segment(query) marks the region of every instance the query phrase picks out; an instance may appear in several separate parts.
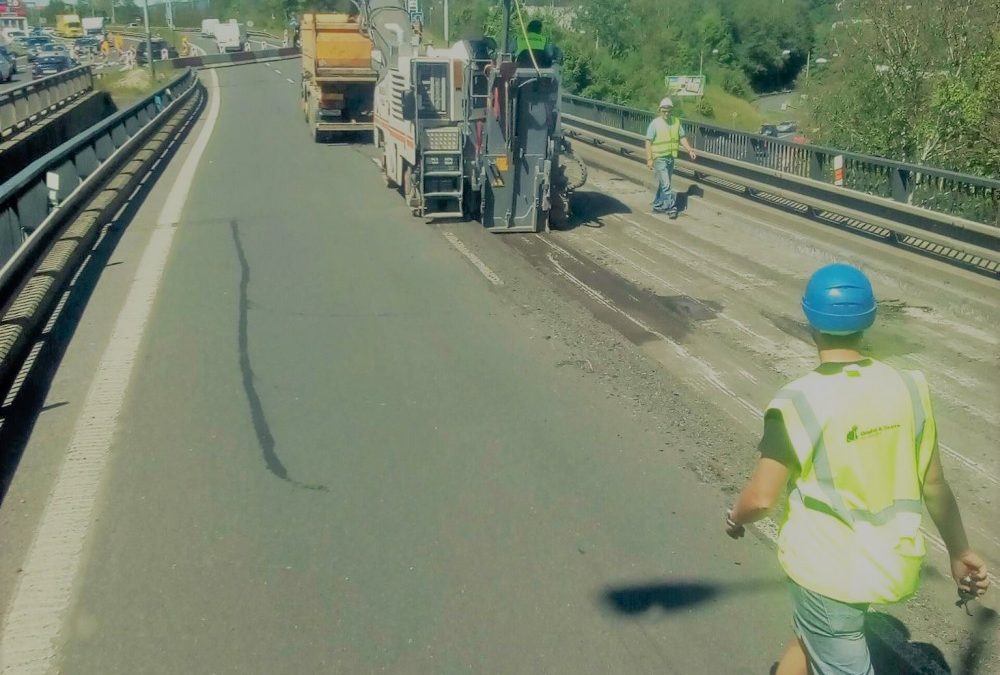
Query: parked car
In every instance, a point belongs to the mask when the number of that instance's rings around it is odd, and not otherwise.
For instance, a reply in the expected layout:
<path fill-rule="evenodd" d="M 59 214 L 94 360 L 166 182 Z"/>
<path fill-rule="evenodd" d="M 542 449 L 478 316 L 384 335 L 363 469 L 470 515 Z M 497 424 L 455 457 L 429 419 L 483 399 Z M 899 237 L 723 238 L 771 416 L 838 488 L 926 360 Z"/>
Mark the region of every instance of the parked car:
<path fill-rule="evenodd" d="M 17 40 L 27 38 L 28 34 L 24 31 L 18 30 L 9 30 L 4 33 L 6 40 L 10 43 L 16 42 Z"/>
<path fill-rule="evenodd" d="M 15 60 L 7 56 L 5 52 L 0 52 L 0 82 L 8 82 L 12 79 L 15 72 Z"/>
<path fill-rule="evenodd" d="M 791 121 L 783 121 L 778 124 L 776 128 L 778 133 L 782 133 L 782 134 L 795 132 L 797 130 L 797 126 L 795 122 Z"/>
<path fill-rule="evenodd" d="M 37 57 L 34 63 L 33 72 L 33 79 L 37 79 L 53 75 L 71 69 L 74 65 L 72 61 L 65 55 L 48 55 Z"/>
<path fill-rule="evenodd" d="M 778 137 L 778 131 L 776 125 L 770 124 L 762 124 L 758 133 L 761 135 L 772 137 Z"/>
<path fill-rule="evenodd" d="M 163 49 L 167 49 L 167 59 L 179 58 L 178 50 L 161 38 L 155 38 L 150 41 L 154 62 L 162 60 Z M 146 45 L 145 41 L 140 41 L 136 50 L 136 59 L 138 64 L 147 64 Z"/>

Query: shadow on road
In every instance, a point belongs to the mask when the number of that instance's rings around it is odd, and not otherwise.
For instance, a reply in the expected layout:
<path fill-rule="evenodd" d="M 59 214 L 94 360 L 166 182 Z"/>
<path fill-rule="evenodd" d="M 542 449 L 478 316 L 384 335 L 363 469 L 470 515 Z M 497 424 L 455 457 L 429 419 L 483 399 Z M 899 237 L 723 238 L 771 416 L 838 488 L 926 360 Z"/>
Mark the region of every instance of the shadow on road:
<path fill-rule="evenodd" d="M 771 580 L 750 580 L 736 584 L 690 581 L 662 582 L 610 588 L 603 593 L 603 603 L 618 613 L 628 616 L 640 615 L 655 609 L 670 612 L 707 602 L 721 595 L 733 593 L 749 593 L 784 586 L 785 582 L 781 578 Z"/>
<path fill-rule="evenodd" d="M 995 639 L 1000 621 L 1000 615 L 991 609 L 980 607 L 975 611 L 973 633 L 962 654 L 958 670 L 953 672 L 940 649 L 932 644 L 910 641 L 911 632 L 900 620 L 882 612 L 871 610 L 866 614 L 865 627 L 876 673 L 899 675 L 916 675 L 950 673 L 957 675 L 985 675 L 990 641 Z M 783 586 L 787 583 L 781 579 L 754 579 L 739 583 L 720 583 L 704 580 L 680 580 L 605 588 L 600 597 L 600 604 L 625 617 L 634 618 L 656 611 L 667 613 L 691 608 L 729 594 L 751 594 Z"/>
<path fill-rule="evenodd" d="M 704 191 L 702 187 L 692 182 L 685 191 L 676 193 L 676 203 L 678 211 L 681 212 L 687 210 L 690 198 L 695 197 L 702 198 L 704 195 Z"/>
<path fill-rule="evenodd" d="M 570 222 L 558 229 L 565 230 L 570 230 L 582 225 L 583 226 L 599 228 L 604 226 L 602 219 L 613 214 L 625 214 L 633 212 L 628 206 L 613 196 L 600 192 L 589 190 L 578 190 L 573 192 L 571 197 L 572 215 Z"/>

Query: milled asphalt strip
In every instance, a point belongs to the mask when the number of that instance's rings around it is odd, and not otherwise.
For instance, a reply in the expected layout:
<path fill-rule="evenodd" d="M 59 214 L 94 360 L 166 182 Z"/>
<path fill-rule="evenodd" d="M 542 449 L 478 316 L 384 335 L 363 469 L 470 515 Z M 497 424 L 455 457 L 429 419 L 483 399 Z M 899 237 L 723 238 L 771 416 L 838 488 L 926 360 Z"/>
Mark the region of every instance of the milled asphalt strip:
<path fill-rule="evenodd" d="M 686 359 L 692 359 L 708 371 L 710 375 L 706 379 L 730 395 L 735 396 L 732 392 L 727 390 L 719 379 L 711 375 L 711 365 L 692 355 L 682 346 L 630 314 L 607 299 L 600 292 L 572 274 L 561 266 L 551 253 L 547 256 L 555 271 L 575 285 L 592 298 L 614 312 L 618 313 L 639 327 L 673 346 L 675 351 Z M 924 673 L 928 675 L 944 675 L 945 671 L 935 662 L 921 652 L 907 649 L 908 637 L 892 625 L 886 622 L 872 624 L 872 632 L 904 662 L 909 666 L 912 672 Z M 779 528 L 776 522 L 769 516 L 751 524 L 757 531 L 777 546 Z M 573 254 L 546 238 L 535 235 L 544 243 L 567 257 L 574 258 Z M 933 544 L 944 547 L 934 535 L 921 528 Z M 756 409 L 748 402 L 744 401 L 745 405 L 755 417 L 762 417 Z"/>
<path fill-rule="evenodd" d="M 196 170 L 209 140 L 220 110 L 218 78 L 214 71 L 210 71 L 212 93 L 206 122 L 167 197 L 166 202 L 137 268 L 137 272 L 83 405 L 70 443 L 26 558 L 0 639 L 0 673 L 30 675 L 47 673 L 54 665 L 57 643 L 68 610 L 86 539 L 92 521 L 95 501 L 125 398 L 132 371 L 163 273 L 176 227 Z"/>

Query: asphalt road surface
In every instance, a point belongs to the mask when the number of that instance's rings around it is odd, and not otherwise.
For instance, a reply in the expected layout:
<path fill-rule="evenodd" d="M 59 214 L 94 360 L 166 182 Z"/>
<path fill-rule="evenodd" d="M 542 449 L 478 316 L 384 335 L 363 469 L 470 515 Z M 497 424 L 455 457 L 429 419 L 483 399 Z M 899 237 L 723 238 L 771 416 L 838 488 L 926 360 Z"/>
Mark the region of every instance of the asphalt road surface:
<path fill-rule="evenodd" d="M 397 192 L 382 187 L 370 145 L 314 145 L 298 106 L 298 61 L 284 61 L 217 71 L 221 108 L 178 219 L 170 218 L 184 166 L 213 115 L 209 108 L 129 220 L 116 225 L 95 257 L 102 272 L 84 309 L 71 299 L 66 313 L 80 318 L 53 331 L 66 353 L 38 397 L 0 512 L 0 605 L 9 609 L 29 592 L 46 601 L 24 614 L 26 628 L 3 627 L 12 645 L 53 638 L 40 670 L 79 673 L 323 673 L 328 672 L 765 673 L 790 634 L 788 604 L 766 525 L 738 543 L 722 535 L 722 516 L 753 461 L 760 409 L 780 385 L 813 365 L 797 303 L 806 277 L 819 264 L 841 258 L 866 265 L 883 300 L 882 323 L 870 334 L 871 350 L 892 364 L 926 369 L 935 392 L 947 467 L 966 512 L 971 538 L 998 568 L 997 345 L 998 301 L 996 283 L 728 197 L 693 198 L 677 222 L 648 215 L 646 187 L 627 178 L 635 168 L 606 160 L 577 200 L 577 228 L 547 235 L 492 236 L 470 223 L 429 225 L 409 216 Z M 922 595 L 908 606 L 871 614 L 884 672 L 913 672 L 936 657 L 949 663 L 926 672 L 957 672 L 964 660 L 995 673 L 995 654 L 975 622 L 953 607 L 942 554 L 934 549 Z M 48 542 L 53 506 L 67 483 L 94 500 L 67 510 L 65 541 Z M 127 383 L 122 402 L 94 398 L 93 381 Z M 77 454 L 80 429 L 108 437 L 108 444 Z M 87 475 L 62 467 L 68 447 Z M 61 561 L 79 570 L 68 580 L 58 575 Z M 114 360 L 134 342 L 134 359 Z"/>

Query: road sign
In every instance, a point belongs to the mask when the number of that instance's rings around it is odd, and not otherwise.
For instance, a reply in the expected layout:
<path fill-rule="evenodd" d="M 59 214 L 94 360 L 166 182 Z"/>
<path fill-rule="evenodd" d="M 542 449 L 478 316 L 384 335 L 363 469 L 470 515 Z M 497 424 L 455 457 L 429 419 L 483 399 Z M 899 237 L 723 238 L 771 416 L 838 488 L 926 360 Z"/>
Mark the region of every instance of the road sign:
<path fill-rule="evenodd" d="M 704 93 L 704 76 L 665 76 L 665 84 L 669 95 L 678 96 L 702 96 Z"/>

